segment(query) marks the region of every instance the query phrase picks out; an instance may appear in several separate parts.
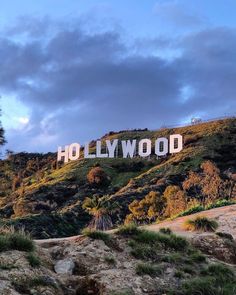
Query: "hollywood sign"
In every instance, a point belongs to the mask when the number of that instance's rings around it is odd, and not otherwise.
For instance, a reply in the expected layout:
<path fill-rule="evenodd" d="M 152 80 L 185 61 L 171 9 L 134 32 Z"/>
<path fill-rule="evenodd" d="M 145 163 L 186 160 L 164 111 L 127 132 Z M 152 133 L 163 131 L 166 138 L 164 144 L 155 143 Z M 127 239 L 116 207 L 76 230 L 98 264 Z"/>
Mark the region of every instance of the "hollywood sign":
<path fill-rule="evenodd" d="M 143 158 L 149 157 L 152 153 L 152 141 L 149 139 L 142 139 L 138 142 L 136 139 L 130 140 L 121 140 L 116 139 L 112 140 L 105 140 L 103 148 L 101 140 L 96 141 L 96 148 L 94 152 L 90 154 L 90 147 L 88 143 L 84 145 L 83 152 L 83 157 L 87 159 L 102 158 L 113 158 L 118 157 L 118 149 L 121 149 L 123 158 L 134 158 L 135 156 L 139 156 Z M 155 140 L 154 145 L 154 152 L 157 157 L 165 156 L 168 154 L 172 154 L 180 152 L 183 148 L 183 136 L 179 134 L 169 135 L 169 138 L 162 137 Z M 70 161 L 74 161 L 79 159 L 81 155 L 82 146 L 78 143 L 74 143 L 63 147 L 58 147 L 57 160 L 66 163 Z M 105 146 L 105 152 L 103 151 Z"/>

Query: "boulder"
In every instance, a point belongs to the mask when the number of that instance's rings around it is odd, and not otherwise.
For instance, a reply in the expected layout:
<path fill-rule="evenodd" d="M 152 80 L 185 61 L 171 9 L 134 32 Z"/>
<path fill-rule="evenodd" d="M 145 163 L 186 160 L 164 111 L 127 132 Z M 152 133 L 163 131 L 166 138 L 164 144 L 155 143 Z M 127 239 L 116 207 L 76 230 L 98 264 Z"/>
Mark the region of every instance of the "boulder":
<path fill-rule="evenodd" d="M 57 274 L 66 274 L 70 275 L 72 274 L 75 267 L 75 264 L 73 260 L 69 258 L 67 259 L 65 259 L 57 261 L 55 265 L 54 264 L 54 269 Z"/>

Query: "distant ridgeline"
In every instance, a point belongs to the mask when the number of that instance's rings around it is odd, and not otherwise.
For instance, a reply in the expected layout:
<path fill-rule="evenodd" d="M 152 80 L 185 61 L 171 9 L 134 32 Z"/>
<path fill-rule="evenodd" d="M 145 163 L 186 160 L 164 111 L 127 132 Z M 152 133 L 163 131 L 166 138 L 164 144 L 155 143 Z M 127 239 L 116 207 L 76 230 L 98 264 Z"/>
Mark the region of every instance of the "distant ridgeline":
<path fill-rule="evenodd" d="M 120 156 L 121 154 L 123 158 L 133 158 L 137 156 L 144 158 L 154 154 L 158 157 L 164 156 L 168 154 L 179 153 L 183 148 L 183 136 L 179 134 L 169 135 L 169 138 L 163 137 L 157 138 L 153 144 L 151 139 L 142 139 L 138 142 L 136 139 L 130 140 L 120 140 L 116 139 L 112 140 L 105 140 L 104 143 L 100 140 L 97 140 L 92 151 L 90 144 L 86 143 L 83 148 L 79 143 L 73 143 L 64 147 L 58 147 L 57 160 L 66 163 L 70 161 L 74 161 L 80 158 L 82 154 L 83 157 L 88 159 L 99 158 L 115 158 Z M 81 152 L 83 150 L 83 155 Z"/>

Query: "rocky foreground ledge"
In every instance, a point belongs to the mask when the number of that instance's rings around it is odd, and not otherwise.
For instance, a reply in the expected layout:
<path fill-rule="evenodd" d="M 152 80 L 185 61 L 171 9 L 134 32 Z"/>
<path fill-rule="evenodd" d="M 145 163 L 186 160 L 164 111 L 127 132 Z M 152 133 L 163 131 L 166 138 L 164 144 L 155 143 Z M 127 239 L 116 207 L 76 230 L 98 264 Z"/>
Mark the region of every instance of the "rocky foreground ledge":
<path fill-rule="evenodd" d="M 158 232 L 163 225 L 150 225 L 148 229 L 126 228 L 117 233 L 110 233 L 88 232 L 87 235 L 63 239 L 36 241 L 36 248 L 34 252 L 30 251 L 8 250 L 1 249 L 1 240 L 0 244 L 0 294 L 7 295 L 32 294 L 55 295 L 103 294 L 107 295 L 154 294 L 159 295 L 170 294 L 174 295 L 209 294 L 222 294 L 229 295 L 236 294 L 236 245 L 235 241 L 236 215 L 236 205 L 212 210 L 203 213 L 217 219 L 220 226 L 217 233 L 184 233 L 186 239 L 168 232 L 164 233 Z M 181 234 L 183 230 L 181 226 L 182 219 L 169 222 L 168 227 Z M 223 289 L 225 293 L 216 293 Z M 200 289 L 201 293 L 197 293 Z"/>

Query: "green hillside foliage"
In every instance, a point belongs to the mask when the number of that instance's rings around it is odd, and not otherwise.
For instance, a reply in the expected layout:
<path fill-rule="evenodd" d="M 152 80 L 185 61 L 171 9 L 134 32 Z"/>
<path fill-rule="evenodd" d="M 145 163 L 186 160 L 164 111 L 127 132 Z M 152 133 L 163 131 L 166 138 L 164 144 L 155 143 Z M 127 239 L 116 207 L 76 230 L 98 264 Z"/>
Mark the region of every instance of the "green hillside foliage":
<path fill-rule="evenodd" d="M 6 159 L 0 161 L 0 223 L 5 224 L 10 224 L 17 227 L 24 226 L 33 236 L 38 238 L 68 236 L 77 234 L 92 221 L 93 217 L 83 205 L 86 198 L 109 196 L 110 200 L 119 206 L 119 210 L 109 216 L 114 226 L 126 222 L 147 223 L 175 216 L 184 212 L 191 212 L 191 208 L 199 206 L 206 207 L 222 200 L 232 200 L 236 198 L 236 119 L 227 119 L 185 127 L 168 129 L 164 128 L 156 131 L 142 130 L 111 132 L 102 137 L 102 141 L 116 138 L 121 140 L 149 138 L 153 140 L 160 137 L 167 137 L 172 134 L 177 133 L 182 134 L 184 138 L 184 149 L 179 153 L 157 159 L 155 155 L 145 160 L 139 157 L 132 159 L 123 159 L 119 151 L 119 158 L 111 159 L 81 159 L 67 164 L 57 163 L 55 153 L 42 154 L 24 153 L 15 154 L 9 151 Z"/>

